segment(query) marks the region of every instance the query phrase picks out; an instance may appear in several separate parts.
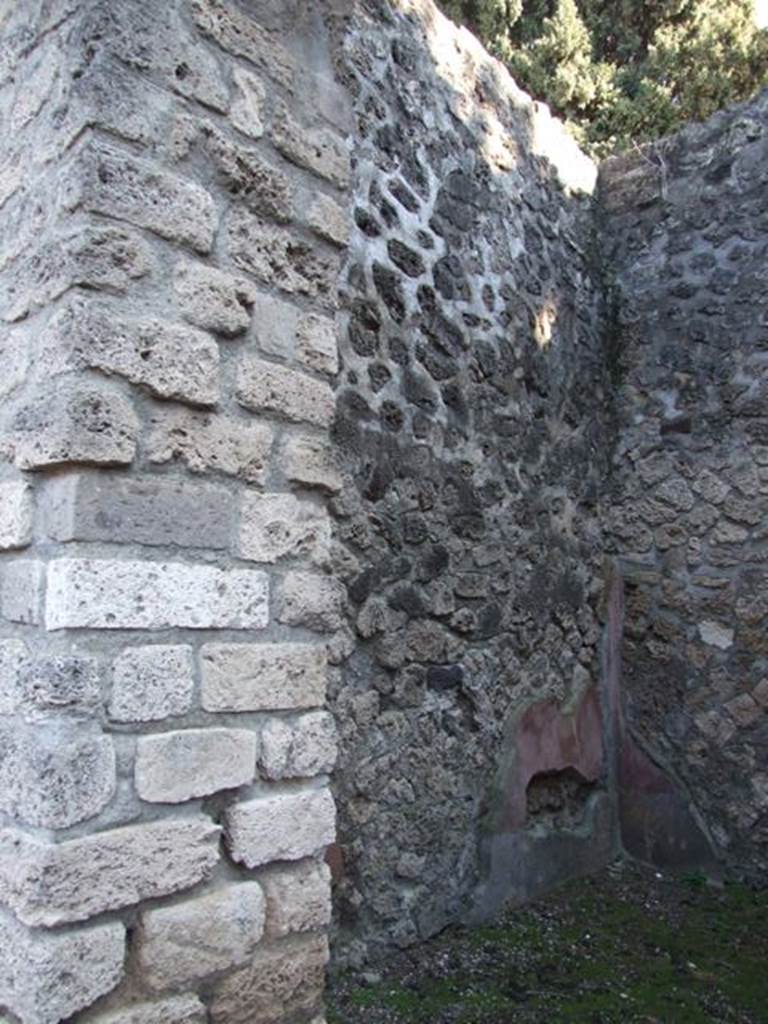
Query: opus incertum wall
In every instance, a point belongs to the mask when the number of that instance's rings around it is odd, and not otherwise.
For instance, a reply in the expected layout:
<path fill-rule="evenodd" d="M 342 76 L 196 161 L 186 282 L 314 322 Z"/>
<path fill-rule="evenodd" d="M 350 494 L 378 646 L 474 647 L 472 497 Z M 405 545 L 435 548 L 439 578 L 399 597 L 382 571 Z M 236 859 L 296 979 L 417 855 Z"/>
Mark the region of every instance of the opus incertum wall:
<path fill-rule="evenodd" d="M 51 1024 L 91 1008 L 87 1020 L 157 1022 L 319 1020 L 330 914 L 330 875 L 322 854 L 336 832 L 328 775 L 336 756 L 335 728 L 326 706 L 327 659 L 322 637 L 337 616 L 339 586 L 330 575 L 330 527 L 325 502 L 339 485 L 327 451 L 337 362 L 334 314 L 349 181 L 347 99 L 334 82 L 327 5 L 191 2 L 19 2 L 2 4 L 0 66 L 3 149 L 0 175 L 2 362 L 0 733 L 0 1006 L 27 1024 Z"/>
<path fill-rule="evenodd" d="M 465 31 L 457 30 L 426 0 L 172 0 L 10 0 L 0 8 L 0 707 L 0 1020 L 31 1024 L 72 1020 L 127 1024 L 320 1024 L 333 890 L 337 962 L 352 963 L 423 939 L 454 919 L 474 920 L 603 862 L 619 848 L 677 865 L 723 860 L 758 875 L 766 868 L 768 658 L 765 640 L 766 141 L 765 98 L 603 170 L 595 207 L 596 168 Z"/>

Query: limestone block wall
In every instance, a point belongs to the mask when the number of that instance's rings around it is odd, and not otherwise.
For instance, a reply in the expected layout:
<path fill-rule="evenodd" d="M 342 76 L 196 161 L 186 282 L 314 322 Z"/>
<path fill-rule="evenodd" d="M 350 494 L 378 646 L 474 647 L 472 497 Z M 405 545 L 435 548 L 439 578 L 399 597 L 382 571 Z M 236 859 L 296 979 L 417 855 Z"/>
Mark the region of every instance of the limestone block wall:
<path fill-rule="evenodd" d="M 125 1024 L 320 1021 L 331 881 L 322 854 L 336 832 L 328 776 L 336 757 L 335 727 L 326 706 L 327 664 L 324 637 L 338 615 L 326 501 L 340 486 L 328 452 L 337 356 L 334 323 L 340 250 L 347 236 L 347 103 L 333 79 L 331 6 L 293 2 L 34 0 L 3 5 L 0 14 L 0 398 L 0 1013 L 29 1024 L 79 1019 Z"/>
<path fill-rule="evenodd" d="M 591 191 L 597 170 L 542 107 L 533 104 L 469 34 L 446 21 L 431 2 L 368 3 L 345 37 L 345 60 L 354 102 L 353 231 L 341 285 L 343 313 L 334 440 L 344 468 L 344 489 L 332 502 L 350 637 L 332 679 L 331 701 L 340 729 L 340 758 L 335 780 L 341 824 L 333 861 L 338 877 L 339 957 L 350 962 L 427 937 L 452 920 L 487 915 L 507 898 L 524 899 L 550 883 L 602 863 L 615 847 L 602 718 L 599 607 L 604 585 L 598 509 L 608 449 L 606 374 L 599 325 L 599 279 L 592 261 Z"/>
<path fill-rule="evenodd" d="M 768 497 L 768 294 L 766 272 L 768 249 L 768 94 L 764 92 L 753 103 L 728 111 L 628 158 L 608 161 L 600 171 L 605 263 L 612 291 L 613 372 L 620 421 L 607 526 L 611 549 L 619 555 L 626 586 L 624 677 L 629 728 L 652 762 L 677 776 L 719 859 L 763 878 L 768 864 L 768 779 L 766 760 L 768 733 L 768 586 L 766 516 Z M 677 860 L 687 851 L 668 846 L 668 816 L 645 757 L 629 756 L 623 770 L 625 837 L 634 853 Z"/>

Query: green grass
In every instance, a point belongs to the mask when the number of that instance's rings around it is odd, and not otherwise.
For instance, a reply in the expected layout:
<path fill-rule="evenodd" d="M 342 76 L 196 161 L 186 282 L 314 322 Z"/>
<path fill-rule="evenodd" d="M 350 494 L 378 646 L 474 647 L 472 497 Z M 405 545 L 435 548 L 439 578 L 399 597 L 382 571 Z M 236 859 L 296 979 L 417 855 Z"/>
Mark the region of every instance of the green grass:
<path fill-rule="evenodd" d="M 469 931 L 456 928 L 431 944 L 444 955 L 448 951 L 452 968 L 401 981 L 396 971 L 379 984 L 349 990 L 340 1002 L 331 991 L 330 1024 L 363 1024 L 384 1007 L 398 1024 L 435 1024 L 445 1018 L 456 1024 L 582 1024 L 629 1024 L 634 1021 L 667 1024 L 768 1024 L 768 894 L 734 884 L 720 890 L 687 878 L 656 884 L 647 900 L 641 886 L 601 888 L 599 879 L 576 884 L 534 907 L 510 912 L 494 924 Z"/>

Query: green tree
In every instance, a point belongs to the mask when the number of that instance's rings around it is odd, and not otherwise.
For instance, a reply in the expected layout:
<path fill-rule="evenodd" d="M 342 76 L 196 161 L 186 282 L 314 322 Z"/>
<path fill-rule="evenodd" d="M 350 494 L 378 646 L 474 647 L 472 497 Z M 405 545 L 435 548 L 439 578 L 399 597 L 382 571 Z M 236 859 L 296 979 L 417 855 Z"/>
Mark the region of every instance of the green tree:
<path fill-rule="evenodd" d="M 519 83 L 563 118 L 581 143 L 597 156 L 671 132 L 688 121 L 705 118 L 716 110 L 747 98 L 768 80 L 768 31 L 757 28 L 752 0 L 510 0 L 446 0 L 447 12 L 470 26 L 496 54 L 506 61 Z"/>

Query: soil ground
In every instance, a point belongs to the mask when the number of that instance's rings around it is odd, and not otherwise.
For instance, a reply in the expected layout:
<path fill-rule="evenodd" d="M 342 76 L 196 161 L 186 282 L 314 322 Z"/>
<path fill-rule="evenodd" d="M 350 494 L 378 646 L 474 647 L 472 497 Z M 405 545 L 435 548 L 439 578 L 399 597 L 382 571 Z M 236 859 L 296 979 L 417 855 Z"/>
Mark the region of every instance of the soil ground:
<path fill-rule="evenodd" d="M 329 992 L 328 1024 L 710 1024 L 768 1024 L 768 889 L 758 890 L 738 882 L 712 886 L 699 874 L 673 876 L 619 861 L 597 876 L 569 884 L 539 902 L 503 912 L 493 924 L 474 929 L 452 928 L 422 946 L 401 953 L 381 966 L 337 978 Z"/>

